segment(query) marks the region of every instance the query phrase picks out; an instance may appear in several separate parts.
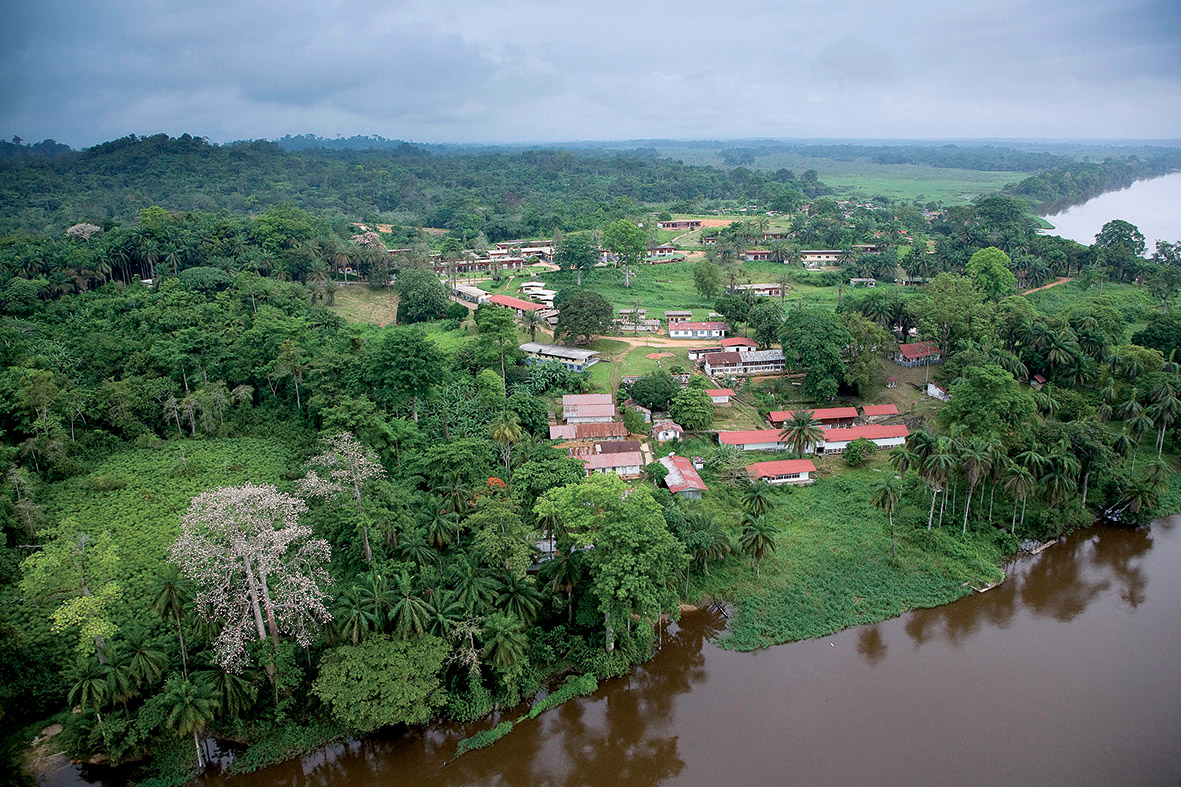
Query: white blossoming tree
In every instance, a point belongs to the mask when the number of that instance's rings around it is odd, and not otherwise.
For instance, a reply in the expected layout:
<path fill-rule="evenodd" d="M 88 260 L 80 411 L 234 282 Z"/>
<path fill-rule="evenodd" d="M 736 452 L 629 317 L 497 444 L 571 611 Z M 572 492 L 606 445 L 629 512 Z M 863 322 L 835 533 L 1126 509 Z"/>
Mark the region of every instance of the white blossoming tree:
<path fill-rule="evenodd" d="M 91 237 L 103 231 L 101 227 L 92 223 L 82 222 L 70 226 L 66 231 L 66 236 L 73 239 L 79 239 L 87 242 Z"/>
<path fill-rule="evenodd" d="M 329 498 L 351 493 L 361 518 L 364 555 L 368 564 L 372 565 L 372 553 L 369 540 L 368 526 L 363 510 L 362 487 L 372 479 L 384 477 L 386 473 L 375 452 L 359 441 L 350 432 L 342 432 L 328 439 L 325 451 L 309 460 L 309 472 L 300 482 L 301 493 L 308 498 L 324 497 Z"/>
<path fill-rule="evenodd" d="M 326 605 L 330 599 L 324 588 L 333 582 L 326 569 L 332 555 L 329 543 L 313 537 L 311 528 L 297 522 L 308 506 L 299 498 L 279 492 L 273 485 L 247 485 L 210 490 L 194 497 L 181 520 L 181 533 L 170 549 L 170 559 L 198 586 L 197 607 L 207 609 L 224 624 L 213 645 L 218 663 L 228 671 L 238 672 L 247 661 L 246 647 L 249 641 L 270 639 L 277 650 L 280 635 L 292 636 L 303 647 L 311 643 L 315 627 L 332 619 Z"/>

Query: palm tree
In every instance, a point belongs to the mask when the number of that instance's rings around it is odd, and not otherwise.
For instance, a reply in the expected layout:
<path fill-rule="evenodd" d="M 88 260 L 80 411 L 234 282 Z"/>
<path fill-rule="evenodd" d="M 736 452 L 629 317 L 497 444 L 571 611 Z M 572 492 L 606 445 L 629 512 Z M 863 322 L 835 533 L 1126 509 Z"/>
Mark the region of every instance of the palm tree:
<path fill-rule="evenodd" d="M 146 632 L 140 631 L 128 636 L 127 643 L 129 660 L 128 665 L 132 677 L 139 686 L 149 685 L 157 682 L 162 678 L 168 666 L 168 659 L 164 652 L 154 648 L 148 643 Z"/>
<path fill-rule="evenodd" d="M 427 543 L 432 547 L 440 551 L 452 544 L 460 529 L 460 524 L 455 513 L 446 509 L 444 503 L 438 498 L 432 497 L 427 500 L 422 512 L 422 519 L 425 530 Z"/>
<path fill-rule="evenodd" d="M 448 506 L 453 513 L 459 514 L 463 512 L 473 497 L 473 489 L 457 474 L 450 474 L 444 483 L 434 490 L 438 494 L 442 495 L 447 501 Z"/>
<path fill-rule="evenodd" d="M 740 545 L 744 552 L 751 556 L 756 570 L 756 578 L 761 577 L 761 562 L 766 552 L 774 552 L 776 548 L 775 537 L 780 531 L 763 516 L 755 517 L 748 514 L 744 516 L 740 537 Z"/>
<path fill-rule="evenodd" d="M 708 563 L 711 559 L 722 561 L 731 551 L 731 542 L 725 529 L 715 517 L 705 510 L 698 509 L 691 512 L 686 518 L 688 527 L 692 534 L 692 554 L 695 562 L 701 565 L 705 576 L 709 576 Z"/>
<path fill-rule="evenodd" d="M 366 595 L 357 585 L 349 587 L 336 598 L 333 610 L 333 624 L 337 637 L 341 640 L 347 640 L 354 646 L 365 640 L 371 629 L 379 627 L 378 615 L 367 602 Z"/>
<path fill-rule="evenodd" d="M 396 600 L 390 610 L 390 623 L 396 636 L 402 639 L 407 639 L 425 632 L 431 611 L 429 605 L 417 594 L 410 576 L 405 569 L 394 577 L 391 588 Z"/>
<path fill-rule="evenodd" d="M 214 664 L 212 668 L 198 672 L 196 678 L 197 683 L 207 688 L 211 695 L 217 710 L 220 714 L 233 718 L 241 716 L 253 705 L 256 695 L 255 686 L 247 676 L 234 674 L 218 667 Z"/>
<path fill-rule="evenodd" d="M 78 703 L 83 713 L 89 708 L 94 710 L 105 738 L 101 709 L 108 699 L 110 690 L 109 677 L 104 667 L 96 662 L 85 658 L 78 658 L 71 677 L 72 681 L 67 700 L 72 704 Z"/>
<path fill-rule="evenodd" d="M 427 566 L 441 557 L 427 542 L 419 530 L 401 538 L 396 550 L 401 559 L 419 566 Z"/>
<path fill-rule="evenodd" d="M 1158 429 L 1158 438 L 1157 442 L 1158 458 L 1162 456 L 1163 451 L 1164 437 L 1167 430 L 1177 419 L 1181 412 L 1181 398 L 1175 392 L 1171 392 L 1156 401 L 1148 410 L 1148 414 L 1152 417 L 1154 424 Z"/>
<path fill-rule="evenodd" d="M 501 668 L 508 668 L 520 662 L 525 656 L 528 642 L 523 630 L 523 624 L 513 616 L 496 613 L 485 618 L 482 655 L 489 663 Z"/>
<path fill-rule="evenodd" d="M 905 444 L 896 447 L 889 452 L 888 459 L 891 465 L 898 473 L 900 482 L 904 481 L 906 473 L 911 467 L 915 467 L 919 465 L 919 458 L 918 454 Z"/>
<path fill-rule="evenodd" d="M 944 495 L 940 500 L 940 517 L 939 522 L 940 528 L 946 501 L 946 487 L 956 466 L 956 458 L 950 441 L 945 438 L 940 438 L 926 460 L 924 467 L 931 481 L 933 490 L 931 509 L 929 513 L 928 530 L 931 530 L 934 510 L 935 488 Z"/>
<path fill-rule="evenodd" d="M 755 516 L 761 516 L 767 514 L 772 509 L 771 487 L 766 481 L 756 480 L 747 486 L 742 493 L 742 504 L 745 511 Z"/>
<path fill-rule="evenodd" d="M 188 589 L 175 566 L 169 565 L 165 573 L 157 579 L 157 594 L 153 602 L 153 611 L 163 619 L 172 617 L 176 623 L 182 659 L 182 674 L 188 678 L 187 659 L 187 652 L 181 620 L 185 605 L 189 598 Z"/>
<path fill-rule="evenodd" d="M 992 450 L 990 445 L 979 440 L 973 440 L 963 447 L 960 454 L 960 461 L 968 486 L 968 495 L 965 506 L 963 522 L 962 534 L 966 536 L 966 531 L 971 502 L 976 486 L 990 473 L 992 464 Z"/>
<path fill-rule="evenodd" d="M 1017 521 L 1017 512 L 1018 502 L 1021 503 L 1021 522 L 1023 526 L 1028 496 L 1033 491 L 1036 479 L 1030 470 L 1016 463 L 1007 463 L 1005 479 L 1003 483 L 1006 491 L 1013 496 L 1014 504 L 1011 525 L 1011 534 L 1015 534 L 1015 528 Z"/>
<path fill-rule="evenodd" d="M 1055 451 L 1050 457 L 1047 467 L 1040 480 L 1048 495 L 1048 501 L 1052 507 L 1056 507 L 1062 503 L 1068 494 L 1077 488 L 1077 476 L 1081 468 L 1080 462 L 1070 451 L 1069 444 L 1064 441 L 1057 446 Z"/>
<path fill-rule="evenodd" d="M 505 572 L 497 579 L 495 604 L 503 612 L 514 617 L 527 624 L 533 620 L 542 605 L 542 598 L 532 583 L 525 578 L 512 573 Z"/>
<path fill-rule="evenodd" d="M 793 451 L 798 454 L 803 454 L 814 447 L 823 440 L 824 434 L 819 422 L 814 417 L 814 410 L 798 410 L 792 413 L 792 418 L 785 422 L 779 436 L 781 440 L 790 444 Z"/>
<path fill-rule="evenodd" d="M 1138 451 L 1143 435 L 1153 429 L 1154 425 L 1152 418 L 1142 406 L 1132 400 L 1134 407 L 1129 410 L 1129 416 L 1125 418 L 1125 429 L 1134 436 L 1135 444 L 1135 449 L 1132 454 L 1132 462 L 1131 469 L 1134 471 Z"/>
<path fill-rule="evenodd" d="M 355 586 L 361 606 L 372 619 L 374 628 L 385 630 L 390 624 L 393 610 L 398 598 L 382 575 L 372 572 L 362 577 Z"/>
<path fill-rule="evenodd" d="M 205 764 L 199 734 L 213 717 L 215 705 L 211 690 L 206 685 L 195 685 L 187 679 L 172 677 L 165 686 L 165 701 L 169 711 L 166 721 L 167 726 L 177 731 L 178 735 L 182 737 L 191 733 L 197 754 L 197 769 L 203 771 Z"/>
<path fill-rule="evenodd" d="M 465 612 L 463 604 L 459 602 L 455 591 L 444 588 L 434 592 L 430 604 L 430 617 L 428 625 L 428 632 L 443 638 L 447 638 L 456 624 L 463 618 Z"/>
<path fill-rule="evenodd" d="M 871 503 L 886 512 L 888 517 L 888 522 L 891 538 L 891 556 L 892 560 L 896 559 L 895 531 L 892 516 L 901 495 L 901 479 L 896 476 L 889 476 L 875 482 L 871 488 Z"/>
<path fill-rule="evenodd" d="M 478 561 L 473 559 L 467 553 L 461 553 L 448 567 L 446 575 L 457 593 L 457 597 L 469 614 L 480 614 L 490 605 L 496 594 L 494 583 L 492 579 Z"/>
<path fill-rule="evenodd" d="M 530 336 L 530 342 L 535 341 L 537 330 L 545 325 L 544 321 L 539 314 L 537 310 L 529 310 L 524 313 L 521 319 L 524 329 L 528 331 Z"/>
<path fill-rule="evenodd" d="M 489 425 L 489 429 L 494 440 L 501 445 L 502 453 L 507 477 L 511 471 L 511 456 L 512 446 L 521 439 L 524 430 L 520 423 L 519 416 L 514 412 L 506 409 L 499 412 Z"/>
<path fill-rule="evenodd" d="M 540 579 L 549 586 L 551 592 L 555 593 L 562 592 L 566 594 L 567 600 L 568 622 L 573 625 L 573 591 L 579 575 L 579 567 L 576 561 L 580 552 L 561 549 L 556 551 L 550 559 L 541 564 L 538 574 Z"/>

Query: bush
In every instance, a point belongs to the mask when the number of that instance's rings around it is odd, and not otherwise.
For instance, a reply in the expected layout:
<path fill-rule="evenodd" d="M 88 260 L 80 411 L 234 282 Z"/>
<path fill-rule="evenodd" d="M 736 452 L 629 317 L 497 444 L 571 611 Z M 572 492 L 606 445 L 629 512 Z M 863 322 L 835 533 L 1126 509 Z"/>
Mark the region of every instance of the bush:
<path fill-rule="evenodd" d="M 860 467 L 876 450 L 876 445 L 870 441 L 864 438 L 858 438 L 850 443 L 843 453 L 844 459 L 848 466 L 853 467 Z"/>
<path fill-rule="evenodd" d="M 585 674 L 570 679 L 560 688 L 536 703 L 528 713 L 528 718 L 534 719 L 542 713 L 578 696 L 584 696 L 594 693 L 598 688 L 598 681 L 592 674 Z"/>
<path fill-rule="evenodd" d="M 446 307 L 445 315 L 447 319 L 461 322 L 467 318 L 470 312 L 468 308 L 462 304 L 453 301 Z"/>
<path fill-rule="evenodd" d="M 513 727 L 513 721 L 504 721 L 494 727 L 461 740 L 457 747 L 456 758 L 469 751 L 484 748 L 492 744 L 509 733 Z"/>
<path fill-rule="evenodd" d="M 664 465 L 657 461 L 653 461 L 644 466 L 644 471 L 653 482 L 658 485 L 667 477 L 669 471 Z"/>
<path fill-rule="evenodd" d="M 123 489 L 128 485 L 125 479 L 112 475 L 103 474 L 92 476 L 85 478 L 83 482 L 90 491 L 98 493 L 114 491 Z"/>

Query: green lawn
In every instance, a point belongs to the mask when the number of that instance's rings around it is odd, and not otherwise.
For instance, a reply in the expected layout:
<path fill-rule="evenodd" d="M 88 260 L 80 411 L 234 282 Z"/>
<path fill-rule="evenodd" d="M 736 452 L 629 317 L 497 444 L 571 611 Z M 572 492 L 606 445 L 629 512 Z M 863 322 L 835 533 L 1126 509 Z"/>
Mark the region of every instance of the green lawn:
<path fill-rule="evenodd" d="M 764 559 L 758 579 L 748 560 L 737 554 L 710 569 L 710 576 L 694 573 L 690 598 L 729 600 L 737 606 L 730 631 L 718 641 L 723 647 L 746 650 L 829 634 L 847 627 L 879 621 L 913 609 L 941 605 L 972 591 L 964 583 L 982 586 L 1000 579 L 1004 551 L 991 531 L 962 537 L 955 522 L 929 533 L 925 530 L 928 498 L 909 490 L 895 518 L 898 540 L 898 561 L 891 563 L 887 518 L 870 504 L 870 483 L 891 470 L 880 453 L 868 467 L 848 469 L 838 456 L 818 460 L 821 478 L 813 486 L 777 490 L 771 518 L 780 527 L 776 551 Z M 738 495 L 705 474 L 711 490 L 702 502 L 724 521 L 734 521 L 739 504 Z"/>

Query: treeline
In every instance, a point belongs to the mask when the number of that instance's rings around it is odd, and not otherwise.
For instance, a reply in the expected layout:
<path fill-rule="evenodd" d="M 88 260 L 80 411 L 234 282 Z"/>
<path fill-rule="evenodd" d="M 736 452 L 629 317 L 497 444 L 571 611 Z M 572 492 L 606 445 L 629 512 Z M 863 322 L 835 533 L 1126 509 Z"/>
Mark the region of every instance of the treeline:
<path fill-rule="evenodd" d="M 1064 164 L 1005 187 L 1002 193 L 1025 199 L 1037 213 L 1048 214 L 1094 197 L 1104 192 L 1126 187 L 1139 179 L 1164 175 L 1181 168 L 1181 150 L 1161 149 L 1159 153 L 1142 157 L 1110 158 L 1100 163 L 1086 162 Z"/>
<path fill-rule="evenodd" d="M 1062 165 L 1072 159 L 1047 152 L 1032 152 L 992 146 L 963 147 L 955 145 L 894 145 L 872 146 L 845 144 L 841 145 L 771 145 L 748 149 L 753 156 L 790 154 L 843 161 L 868 160 L 875 163 L 895 165 L 906 164 L 985 171 L 1039 171 Z M 722 150 L 719 155 L 725 156 L 728 150 Z"/>
<path fill-rule="evenodd" d="M 815 196 L 829 191 L 823 184 L 782 169 L 776 173 L 728 172 L 712 167 L 692 167 L 652 157 L 606 156 L 555 150 L 437 155 L 406 144 L 387 150 L 323 149 L 285 151 L 280 145 L 262 141 L 215 145 L 187 134 L 175 139 L 162 134 L 148 137 L 130 136 L 81 151 L 45 157 L 11 157 L 0 159 L 0 232 L 61 230 L 78 221 L 129 220 L 148 202 L 170 210 L 252 212 L 285 202 L 318 214 L 338 214 L 374 220 L 383 215 L 406 223 L 450 229 L 468 239 L 482 233 L 491 241 L 595 228 L 636 212 L 644 205 L 696 199 L 748 201 L 768 205 L 791 195 Z"/>

